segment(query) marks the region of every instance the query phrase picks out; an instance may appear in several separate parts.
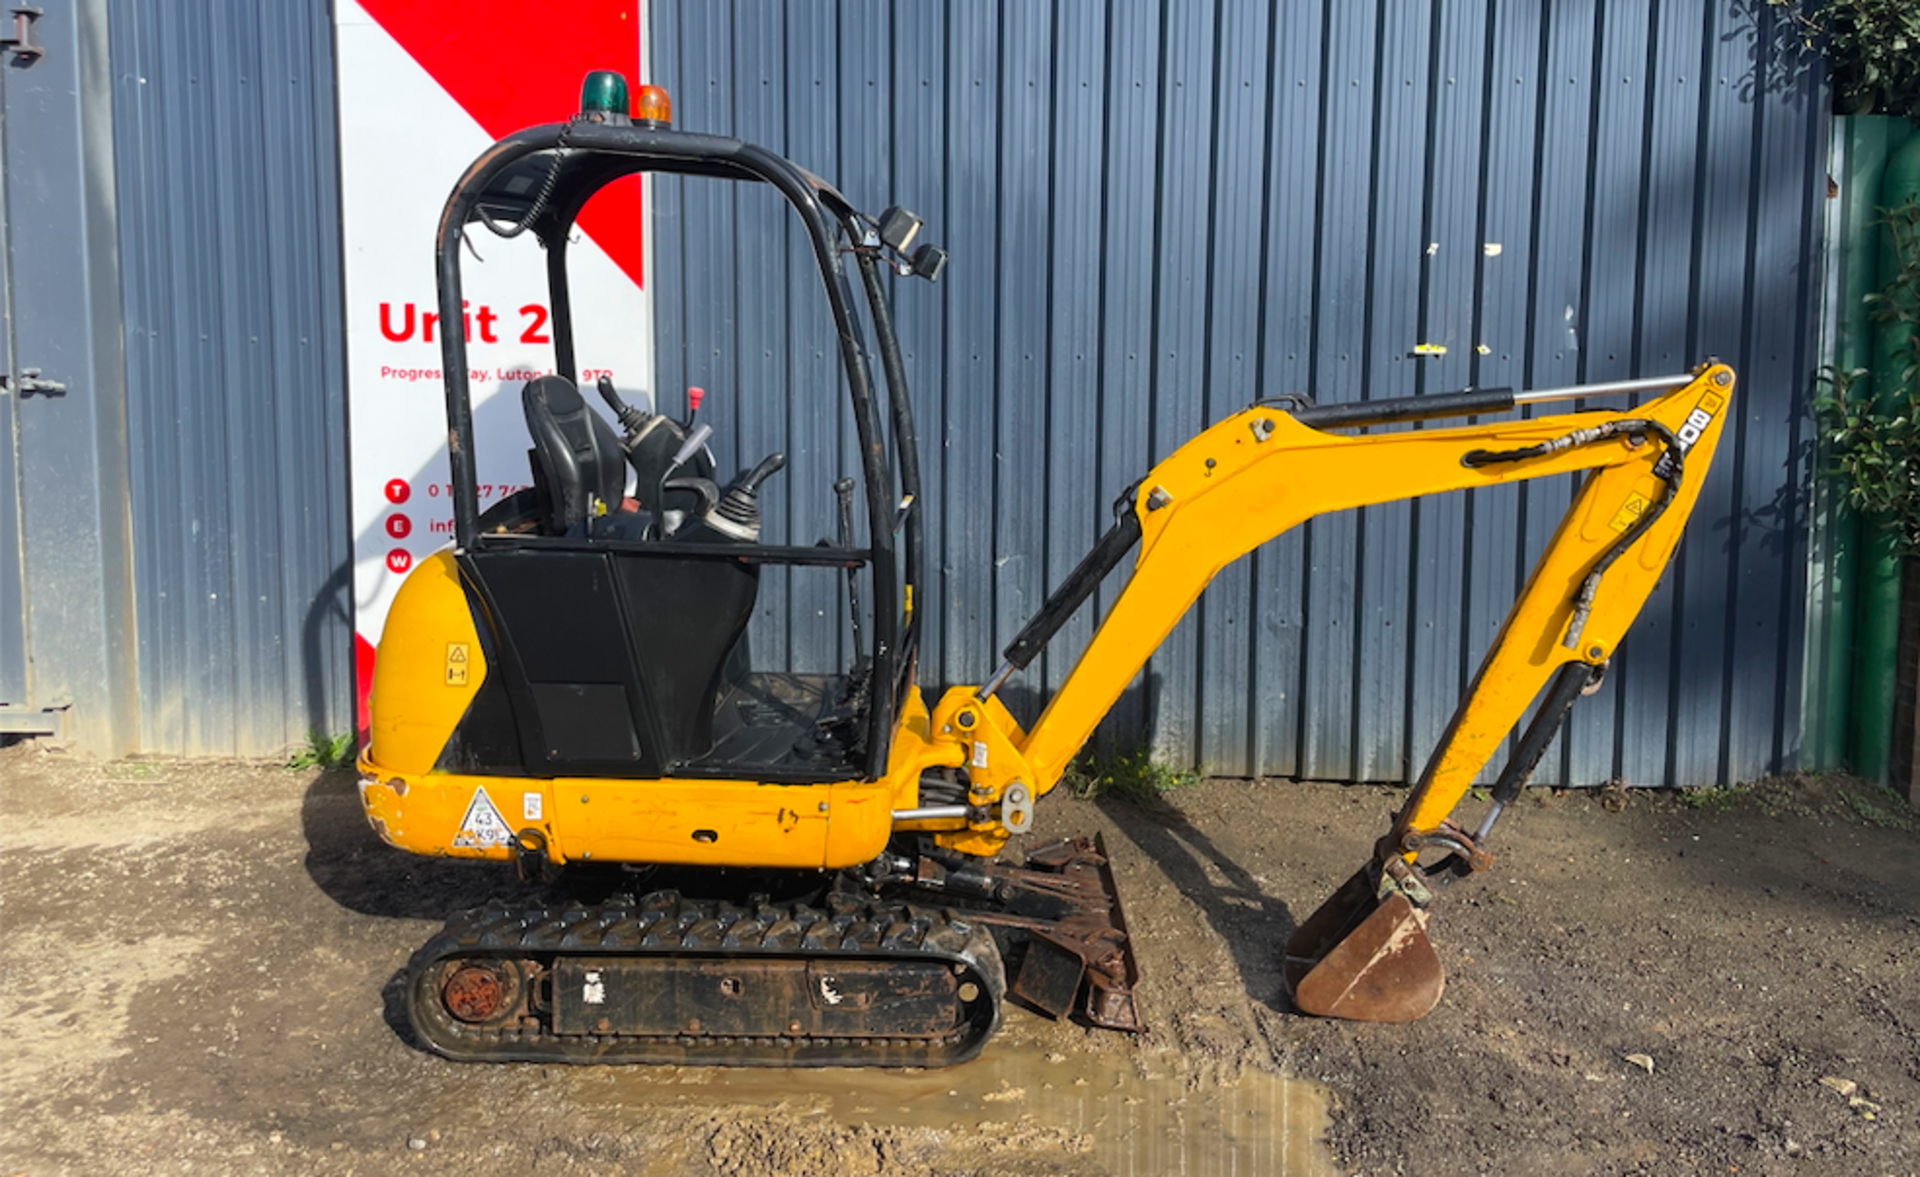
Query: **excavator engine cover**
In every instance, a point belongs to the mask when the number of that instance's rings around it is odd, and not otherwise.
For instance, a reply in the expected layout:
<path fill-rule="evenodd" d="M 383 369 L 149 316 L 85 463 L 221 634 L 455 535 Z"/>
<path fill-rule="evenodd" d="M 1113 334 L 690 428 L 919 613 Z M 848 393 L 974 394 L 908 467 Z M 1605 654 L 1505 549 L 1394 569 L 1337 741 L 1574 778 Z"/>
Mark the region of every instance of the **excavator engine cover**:
<path fill-rule="evenodd" d="M 1296 930 L 1285 949 L 1284 976 L 1296 1008 L 1308 1014 L 1371 1022 L 1402 1023 L 1417 1020 L 1436 1006 L 1444 989 L 1444 970 L 1427 935 L 1428 910 L 1414 905 L 1403 890 L 1393 890 L 1384 900 L 1379 897 L 1379 869 L 1371 864 L 1357 872 Z"/>

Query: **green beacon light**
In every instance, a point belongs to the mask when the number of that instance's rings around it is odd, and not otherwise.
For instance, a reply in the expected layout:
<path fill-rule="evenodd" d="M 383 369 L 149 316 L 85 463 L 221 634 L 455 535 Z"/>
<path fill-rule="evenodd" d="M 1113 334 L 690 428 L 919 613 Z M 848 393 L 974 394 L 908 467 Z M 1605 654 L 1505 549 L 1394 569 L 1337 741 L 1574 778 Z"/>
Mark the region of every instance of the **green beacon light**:
<path fill-rule="evenodd" d="M 627 81 L 620 72 L 612 70 L 593 70 L 586 74 L 581 86 L 580 117 L 594 121 L 624 121 L 628 118 L 629 94 Z"/>

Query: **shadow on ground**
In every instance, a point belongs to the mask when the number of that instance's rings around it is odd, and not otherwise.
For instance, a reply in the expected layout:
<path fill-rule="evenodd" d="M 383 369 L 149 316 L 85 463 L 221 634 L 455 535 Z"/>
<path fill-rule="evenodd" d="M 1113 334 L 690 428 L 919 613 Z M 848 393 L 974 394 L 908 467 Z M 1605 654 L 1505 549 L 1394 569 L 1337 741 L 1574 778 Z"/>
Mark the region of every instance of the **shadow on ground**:
<path fill-rule="evenodd" d="M 1169 802 L 1144 807 L 1122 800 L 1101 797 L 1095 805 L 1203 915 L 1210 927 L 1226 942 L 1248 995 L 1274 1012 L 1291 1012 L 1293 1007 L 1284 990 L 1281 971 L 1284 947 L 1298 925 L 1287 903 L 1267 893 L 1263 883 Z"/>
<path fill-rule="evenodd" d="M 337 904 L 356 913 L 380 917 L 441 920 L 493 898 L 536 900 L 540 891 L 519 881 L 511 864 L 418 857 L 385 845 L 372 833 L 357 796 L 355 770 L 349 764 L 316 776 L 302 800 L 301 822 L 308 849 L 304 866 L 316 886 Z"/>

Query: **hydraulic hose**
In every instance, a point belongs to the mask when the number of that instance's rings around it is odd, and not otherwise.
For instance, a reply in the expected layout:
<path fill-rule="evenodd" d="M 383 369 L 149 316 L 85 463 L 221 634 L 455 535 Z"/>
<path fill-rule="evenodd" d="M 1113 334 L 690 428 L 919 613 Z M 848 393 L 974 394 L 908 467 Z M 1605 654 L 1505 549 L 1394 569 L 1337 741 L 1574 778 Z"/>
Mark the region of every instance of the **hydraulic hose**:
<path fill-rule="evenodd" d="M 1604 551 L 1586 575 L 1574 599 L 1574 608 L 1562 643 L 1565 648 L 1577 648 L 1601 578 L 1624 551 L 1645 534 L 1664 513 L 1680 487 L 1683 475 L 1684 448 L 1672 432 L 1660 422 L 1642 418 L 1612 421 L 1580 429 L 1535 445 L 1501 451 L 1473 450 L 1462 456 L 1462 464 L 1471 467 L 1525 460 L 1602 442 L 1618 436 L 1656 436 L 1663 444 L 1663 453 L 1653 470 L 1662 483 L 1663 493 Z"/>

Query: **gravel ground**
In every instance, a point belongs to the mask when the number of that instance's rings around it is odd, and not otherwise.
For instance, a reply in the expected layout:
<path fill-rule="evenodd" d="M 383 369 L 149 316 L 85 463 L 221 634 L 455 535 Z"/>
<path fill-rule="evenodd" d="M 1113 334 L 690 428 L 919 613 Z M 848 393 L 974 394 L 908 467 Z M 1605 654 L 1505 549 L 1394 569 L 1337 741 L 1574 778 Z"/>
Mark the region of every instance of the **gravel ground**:
<path fill-rule="evenodd" d="M 1920 822 L 1895 798 L 1842 779 L 1797 778 L 1710 797 L 1529 793 L 1503 828 L 1494 869 L 1445 892 L 1433 927 L 1450 982 L 1440 1009 L 1412 1027 L 1359 1026 L 1296 1017 L 1281 994 L 1278 952 L 1296 922 L 1357 865 L 1397 802 L 1395 789 L 1211 780 L 1150 807 L 1053 797 L 1042 804 L 1037 837 L 1103 831 L 1114 858 L 1145 977 L 1140 998 L 1152 1031 L 1135 1039 L 1014 1011 L 980 1060 L 948 1071 L 815 1071 L 451 1065 L 413 1046 L 394 984 L 409 954 L 449 912 L 517 888 L 505 870 L 409 858 L 374 842 L 359 815 L 350 772 L 293 772 L 270 765 L 166 761 L 84 762 L 24 744 L 0 752 L 0 1174 L 471 1173 L 739 1174 L 1562 1173 L 1914 1174 L 1920 1170 Z"/>

